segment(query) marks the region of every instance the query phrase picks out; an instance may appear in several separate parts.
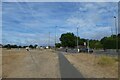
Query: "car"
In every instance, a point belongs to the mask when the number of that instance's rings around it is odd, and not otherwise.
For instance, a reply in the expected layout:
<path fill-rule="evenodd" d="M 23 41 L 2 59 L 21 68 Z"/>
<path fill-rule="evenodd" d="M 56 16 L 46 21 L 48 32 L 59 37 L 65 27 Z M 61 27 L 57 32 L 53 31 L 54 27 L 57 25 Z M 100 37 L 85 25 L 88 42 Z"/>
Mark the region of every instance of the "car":
<path fill-rule="evenodd" d="M 79 52 L 87 52 L 88 54 L 88 48 L 81 48 Z M 89 53 L 93 53 L 93 50 L 89 48 Z"/>

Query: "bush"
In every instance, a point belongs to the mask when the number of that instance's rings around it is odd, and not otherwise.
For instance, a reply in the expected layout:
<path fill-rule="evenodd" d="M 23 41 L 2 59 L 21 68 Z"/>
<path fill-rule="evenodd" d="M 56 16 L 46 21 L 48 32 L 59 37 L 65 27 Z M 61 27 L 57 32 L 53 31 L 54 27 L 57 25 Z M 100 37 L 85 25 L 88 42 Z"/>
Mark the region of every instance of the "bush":
<path fill-rule="evenodd" d="M 106 65 L 111 65 L 115 63 L 116 62 L 115 58 L 114 58 L 107 56 L 104 55 L 100 57 L 98 61 L 98 64 L 103 66 Z"/>

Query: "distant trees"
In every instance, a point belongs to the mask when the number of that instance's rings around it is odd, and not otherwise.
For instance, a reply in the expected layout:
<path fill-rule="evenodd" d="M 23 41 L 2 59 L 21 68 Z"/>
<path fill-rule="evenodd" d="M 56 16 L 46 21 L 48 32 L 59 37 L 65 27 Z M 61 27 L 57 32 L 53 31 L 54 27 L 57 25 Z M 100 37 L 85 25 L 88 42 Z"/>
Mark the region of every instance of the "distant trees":
<path fill-rule="evenodd" d="M 18 46 L 18 48 L 22 48 L 22 46 Z"/>
<path fill-rule="evenodd" d="M 61 43 L 57 43 L 54 45 L 58 48 L 62 47 L 61 46 Z"/>
<path fill-rule="evenodd" d="M 86 39 L 80 39 L 80 37 L 78 37 L 78 43 L 79 45 L 84 46 L 84 42 L 88 42 L 87 41 Z M 77 39 L 75 40 L 77 41 Z M 76 42 L 76 43 L 77 43 L 77 42 Z"/>
<path fill-rule="evenodd" d="M 76 43 L 75 39 L 76 41 L 76 36 L 72 33 L 64 33 L 66 34 L 62 34 L 60 38 L 61 44 L 63 47 L 75 47 L 75 41 Z"/>
<path fill-rule="evenodd" d="M 29 45 L 29 48 L 35 48 L 39 45 L 34 44 L 36 45 Z"/>
<path fill-rule="evenodd" d="M 100 41 L 98 40 L 89 40 L 90 46 L 90 48 L 96 49 L 100 49 L 103 48 L 103 47 Z"/>
<path fill-rule="evenodd" d="M 116 49 L 116 46 L 118 46 L 119 49 L 120 49 L 120 36 L 119 36 L 120 34 L 117 36 L 117 40 L 116 40 L 116 35 L 112 35 L 110 37 L 105 37 L 101 39 L 101 41 L 100 41 L 103 46 L 104 49 Z M 117 42 L 116 42 L 117 41 Z"/>
<path fill-rule="evenodd" d="M 101 48 L 106 49 L 116 49 L 116 44 L 120 50 L 120 34 L 118 34 L 117 39 L 117 43 L 116 40 L 116 35 L 112 35 L 109 37 L 105 37 L 100 40 L 89 40 L 89 44 L 90 48 L 97 49 L 103 49 Z M 75 47 L 77 42 L 75 41 L 77 41 L 77 37 L 72 33 L 65 33 L 63 34 L 62 34 L 60 38 L 62 48 L 63 47 Z M 78 43 L 80 46 L 84 46 L 84 42 L 88 43 L 87 42 L 87 40 L 83 38 L 84 39 L 80 39 L 80 37 L 78 37 Z"/>
<path fill-rule="evenodd" d="M 109 37 L 105 37 L 100 40 L 89 40 L 89 44 L 90 48 L 97 49 L 103 49 L 101 48 L 106 49 L 116 49 L 117 46 L 119 50 L 120 48 L 120 34 L 117 35 L 119 36 L 113 35 L 112 35 Z M 76 36 L 72 33 L 65 33 L 61 35 L 60 39 L 61 43 L 57 43 L 54 45 L 58 48 L 62 47 L 60 46 L 64 47 L 68 47 L 73 48 L 77 46 L 76 43 L 77 45 L 77 36 Z M 1 44 L 3 48 L 11 49 L 12 48 L 26 48 L 27 46 L 16 45 L 6 44 L 8 45 L 3 45 Z M 87 39 L 82 38 L 82 40 L 79 36 L 78 39 L 78 45 L 80 46 L 84 46 L 84 42 L 88 43 L 87 42 Z M 29 45 L 30 48 L 35 48 L 39 45 L 34 44 L 36 45 Z"/>
<path fill-rule="evenodd" d="M 63 47 L 68 47 L 75 48 L 73 47 L 77 46 L 77 37 L 78 39 L 78 45 L 82 45 L 83 47 L 84 43 L 85 42 L 88 40 L 84 39 L 79 39 L 81 38 L 76 36 L 72 33 L 65 33 L 63 34 L 62 34 L 60 38 L 62 48 Z"/>
<path fill-rule="evenodd" d="M 5 45 L 4 45 L 1 47 L 9 49 L 14 48 L 21 48 L 21 46 L 14 45 L 9 44 Z"/>
<path fill-rule="evenodd" d="M 29 48 L 34 48 L 34 46 L 33 45 L 29 45 Z"/>
<path fill-rule="evenodd" d="M 8 45 L 4 45 L 1 47 L 9 49 L 14 48 L 24 48 L 28 47 L 33 48 L 35 48 L 39 45 L 34 44 L 36 45 L 23 46 L 19 45 L 15 45 L 7 44 Z"/>
<path fill-rule="evenodd" d="M 3 45 L 3 48 L 11 49 L 11 45 L 9 44 L 5 45 Z"/>
<path fill-rule="evenodd" d="M 34 48 L 37 48 L 38 45 L 36 44 L 35 43 Z"/>

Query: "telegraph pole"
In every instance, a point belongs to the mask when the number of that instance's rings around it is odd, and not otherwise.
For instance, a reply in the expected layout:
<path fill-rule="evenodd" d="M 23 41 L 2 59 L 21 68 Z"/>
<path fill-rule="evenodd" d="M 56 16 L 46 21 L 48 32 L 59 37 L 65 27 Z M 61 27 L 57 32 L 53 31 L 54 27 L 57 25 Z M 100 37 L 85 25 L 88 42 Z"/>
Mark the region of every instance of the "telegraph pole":
<path fill-rule="evenodd" d="M 116 16 L 114 16 L 115 21 L 115 25 L 116 37 L 116 52 L 118 52 L 118 40 L 117 29 L 117 23 Z"/>
<path fill-rule="evenodd" d="M 77 28 L 77 51 L 78 49 L 78 26 Z"/>
<path fill-rule="evenodd" d="M 55 26 L 55 51 L 56 49 L 56 30 L 57 26 Z"/>
<path fill-rule="evenodd" d="M 87 40 L 88 46 L 87 44 L 88 52 L 89 54 L 89 39 Z"/>
<path fill-rule="evenodd" d="M 50 31 L 49 33 L 49 38 L 48 45 L 50 49 Z"/>

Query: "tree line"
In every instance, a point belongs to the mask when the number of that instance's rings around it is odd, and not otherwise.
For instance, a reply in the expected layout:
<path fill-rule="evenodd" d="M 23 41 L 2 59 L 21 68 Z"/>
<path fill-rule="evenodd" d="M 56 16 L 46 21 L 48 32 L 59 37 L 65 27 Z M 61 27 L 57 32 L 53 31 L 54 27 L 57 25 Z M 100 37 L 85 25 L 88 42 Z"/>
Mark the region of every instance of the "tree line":
<path fill-rule="evenodd" d="M 14 45 L 9 44 L 5 45 L 2 45 L 2 48 L 8 48 L 6 49 L 17 48 L 26 48 L 27 47 L 31 48 L 35 48 L 39 45 L 34 44 L 36 45 L 23 46 L 19 45 Z"/>
<path fill-rule="evenodd" d="M 91 40 L 93 39 L 89 40 L 89 47 L 93 49 L 116 49 L 116 45 L 117 46 L 119 50 L 120 48 L 120 35 L 119 33 L 116 37 L 116 35 L 112 35 L 108 37 L 105 37 L 100 40 Z M 58 47 L 66 47 L 75 48 L 77 45 L 77 38 L 78 40 L 78 45 L 80 46 L 84 46 L 85 41 L 87 46 L 87 43 L 88 39 L 81 38 L 76 36 L 72 33 L 65 33 L 61 35 L 60 39 L 61 43 L 56 43 L 56 45 L 55 43 L 56 47 L 60 48 Z"/>
<path fill-rule="evenodd" d="M 89 40 L 89 47 L 93 49 L 116 49 L 116 46 L 119 50 L 120 48 L 120 35 L 119 33 L 116 37 L 116 35 L 112 35 L 108 37 L 104 37 L 100 40 L 91 40 L 93 39 Z M 75 48 L 77 45 L 77 38 L 78 40 L 78 45 L 81 46 L 86 46 L 84 44 L 86 41 L 86 45 L 87 47 L 87 43 L 88 39 L 81 38 L 76 36 L 72 33 L 63 33 L 59 39 L 61 42 L 60 43 L 56 43 L 55 46 L 58 48 L 62 47 L 66 47 Z M 14 48 L 24 48 L 28 47 L 33 48 L 35 48 L 39 45 L 34 44 L 36 45 L 23 46 L 19 45 L 14 45 L 9 44 L 5 45 L 2 45 L 3 48 L 9 48 L 7 49 Z"/>

